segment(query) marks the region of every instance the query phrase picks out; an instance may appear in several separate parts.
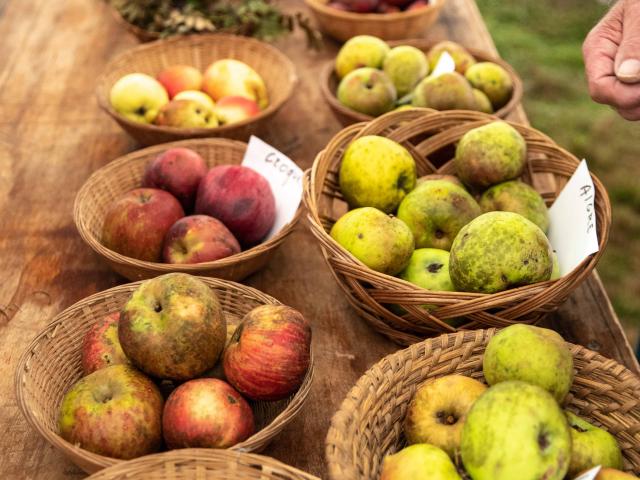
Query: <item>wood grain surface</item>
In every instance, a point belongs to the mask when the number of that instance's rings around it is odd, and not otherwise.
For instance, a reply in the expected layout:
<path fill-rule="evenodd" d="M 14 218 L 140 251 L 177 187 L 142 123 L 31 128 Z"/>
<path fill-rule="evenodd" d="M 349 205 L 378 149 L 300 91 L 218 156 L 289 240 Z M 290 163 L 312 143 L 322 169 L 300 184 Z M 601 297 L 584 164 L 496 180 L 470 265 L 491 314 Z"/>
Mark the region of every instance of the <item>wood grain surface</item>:
<path fill-rule="evenodd" d="M 94 94 L 95 80 L 111 57 L 138 44 L 113 18 L 98 0 L 0 0 L 0 209 L 0 438 L 0 478 L 81 479 L 85 475 L 46 443 L 27 425 L 16 405 L 12 384 L 16 362 L 29 341 L 61 310 L 92 293 L 123 283 L 81 240 L 72 222 L 72 206 L 76 192 L 93 171 L 137 146 L 98 108 Z M 267 450 L 266 454 L 324 478 L 324 440 L 331 416 L 358 377 L 379 358 L 398 349 L 395 345 L 370 330 L 350 308 L 332 278 L 304 221 L 275 257 L 268 268 L 248 279 L 247 283 L 302 311 L 313 323 L 317 363 L 315 384 L 305 410 Z M 340 128 L 323 101 L 317 84 L 322 65 L 335 55 L 338 45 L 328 42 L 324 52 L 307 51 L 302 34 L 276 43 L 296 63 L 301 81 L 293 100 L 274 120 L 264 138 L 308 169 L 315 155 Z M 598 276 L 593 275 L 548 322 L 569 340 L 590 347 L 638 371 L 638 366 Z M 493 44 L 473 0 L 449 0 L 439 23 L 424 35 L 435 40 L 447 37 L 476 48 L 493 49 Z M 301 0 L 279 1 L 290 10 L 305 9 Z M 512 118 L 525 123 L 524 111 L 518 110 Z"/>

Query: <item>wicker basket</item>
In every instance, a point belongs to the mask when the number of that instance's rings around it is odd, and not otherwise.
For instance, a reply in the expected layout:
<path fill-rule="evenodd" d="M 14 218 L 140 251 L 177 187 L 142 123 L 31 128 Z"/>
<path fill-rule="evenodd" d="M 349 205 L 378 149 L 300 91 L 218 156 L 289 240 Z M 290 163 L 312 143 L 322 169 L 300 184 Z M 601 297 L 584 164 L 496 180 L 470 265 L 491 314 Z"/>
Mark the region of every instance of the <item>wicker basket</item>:
<path fill-rule="evenodd" d="M 210 167 L 226 164 L 240 164 L 247 146 L 242 142 L 223 139 L 196 139 L 158 145 L 139 150 L 119 158 L 93 173 L 77 194 L 74 207 L 74 218 L 76 226 L 83 240 L 97 253 L 108 262 L 113 270 L 131 280 L 150 278 L 161 274 L 178 271 L 191 274 L 215 277 L 238 281 L 257 271 L 266 265 L 276 250 L 293 230 L 301 214 L 302 208 L 298 210 L 293 220 L 282 228 L 279 233 L 267 241 L 240 253 L 215 261 L 184 265 L 149 262 L 127 257 L 105 247 L 101 241 L 104 218 L 111 203 L 126 192 L 140 186 L 146 164 L 160 153 L 169 148 L 178 147 L 190 148 L 199 153 Z"/>
<path fill-rule="evenodd" d="M 145 456 L 104 469 L 88 477 L 91 480 L 146 480 L 150 478 L 160 480 L 320 480 L 315 477 L 266 456 L 221 450 L 195 449 L 184 449 Z"/>
<path fill-rule="evenodd" d="M 384 14 L 374 13 L 357 13 L 338 10 L 327 5 L 328 0 L 304 0 L 312 12 L 321 30 L 336 39 L 343 42 L 357 35 L 372 35 L 387 40 L 396 40 L 423 35 L 426 31 L 438 18 L 446 0 L 431 0 L 429 5 L 423 8 L 410 11 Z"/>
<path fill-rule="evenodd" d="M 419 343 L 384 358 L 365 373 L 348 394 L 332 420 L 326 442 L 326 453 L 330 478 L 334 480 L 374 480 L 379 477 L 383 457 L 402 449 L 406 444 L 402 431 L 402 423 L 409 404 L 419 386 L 430 379 L 452 374 L 467 375 L 482 381 L 482 357 L 488 341 L 496 333 L 495 329 L 448 334 Z M 640 474 L 640 380 L 623 366 L 581 346 L 569 344 L 574 356 L 576 373 L 573 385 L 565 403 L 570 410 L 607 430 L 616 437 L 623 453 L 625 469 Z"/>
<path fill-rule="evenodd" d="M 274 47 L 254 39 L 226 34 L 204 34 L 200 35 L 178 36 L 168 39 L 155 41 L 132 49 L 119 55 L 111 61 L 98 81 L 97 90 L 98 103 L 119 125 L 141 144 L 149 145 L 191 138 L 221 137 L 245 140 L 265 126 L 270 118 L 281 108 L 292 95 L 297 79 L 294 66 L 288 58 Z M 184 128 L 159 126 L 131 121 L 116 112 L 109 103 L 109 94 L 112 86 L 123 75 L 136 72 L 145 73 L 155 77 L 163 68 L 176 64 L 186 64 L 194 66 L 202 71 L 216 59 L 233 58 L 245 62 L 257 71 L 265 81 L 269 96 L 270 105 L 258 115 L 240 122 L 215 128 Z"/>
<path fill-rule="evenodd" d="M 311 231 L 319 242 L 326 261 L 348 300 L 373 328 L 398 343 L 408 345 L 435 334 L 457 331 L 447 320 L 467 318 L 458 328 L 469 329 L 506 326 L 516 322 L 535 323 L 557 308 L 594 268 L 607 243 L 611 220 L 611 210 L 607 193 L 600 181 L 592 175 L 596 191 L 595 204 L 600 251 L 586 259 L 575 269 L 558 280 L 538 283 L 493 294 L 428 291 L 400 279 L 371 270 L 333 240 L 328 233 L 334 222 L 348 210 L 338 185 L 338 173 L 344 149 L 356 138 L 366 135 L 382 135 L 399 142 L 409 149 L 415 160 L 419 176 L 432 173 L 454 173 L 454 165 L 450 160 L 454 154 L 453 145 L 469 130 L 496 120 L 496 117 L 477 112 L 463 111 L 436 112 L 425 108 L 389 113 L 367 124 L 362 123 L 350 126 L 338 133 L 315 159 L 310 175 L 305 178 L 304 200 L 307 207 Z M 533 185 L 550 205 L 578 166 L 578 160 L 543 134 L 524 125 L 512 124 L 524 137 L 528 146 L 528 161 L 523 180 Z M 400 305 L 407 312 L 401 316 L 394 314 L 388 307 L 393 304 Z M 435 309 L 429 312 L 420 305 L 435 305 Z"/>
<path fill-rule="evenodd" d="M 57 433 L 57 417 L 62 399 L 67 390 L 82 376 L 80 361 L 82 339 L 87 331 L 98 321 L 109 313 L 120 310 L 134 290 L 139 286 L 139 282 L 120 286 L 92 295 L 68 308 L 57 316 L 32 342 L 20 358 L 15 375 L 15 387 L 18 404 L 29 423 L 53 446 L 58 449 L 83 470 L 90 473 L 123 461 L 89 452 L 65 441 Z M 310 367 L 299 390 L 289 398 L 275 402 L 251 402 L 256 422 L 256 433 L 244 441 L 232 447 L 231 450 L 247 452 L 258 451 L 266 446 L 300 411 L 309 393 L 313 375 L 313 354 Z M 248 312 L 258 306 L 266 304 L 281 304 L 277 300 L 255 289 L 227 281 L 200 277 L 219 297 L 228 323 L 237 323 Z"/>
<path fill-rule="evenodd" d="M 335 61 L 330 61 L 323 67 L 320 78 L 320 86 L 323 95 L 336 117 L 342 125 L 347 126 L 359 122 L 367 122 L 373 120 L 374 117 L 358 112 L 347 107 L 340 102 L 336 95 L 339 84 L 339 80 L 335 71 Z M 505 118 L 521 103 L 523 92 L 523 83 L 516 71 L 506 62 L 500 58 L 492 56 L 482 51 L 464 47 L 479 61 L 489 61 L 497 64 L 503 67 L 509 74 L 513 83 L 513 93 L 508 103 L 493 114 L 501 118 Z M 390 42 L 390 46 L 411 45 L 427 53 L 434 44 L 425 40 L 417 39 L 412 39 L 400 42 Z"/>

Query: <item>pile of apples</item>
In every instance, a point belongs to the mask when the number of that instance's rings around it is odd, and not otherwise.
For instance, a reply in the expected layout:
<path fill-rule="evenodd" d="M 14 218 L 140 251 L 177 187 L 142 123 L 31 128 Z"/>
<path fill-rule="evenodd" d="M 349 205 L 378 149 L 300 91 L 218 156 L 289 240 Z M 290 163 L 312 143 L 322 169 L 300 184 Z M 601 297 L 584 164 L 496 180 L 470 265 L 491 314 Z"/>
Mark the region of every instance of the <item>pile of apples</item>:
<path fill-rule="evenodd" d="M 199 153 L 186 148 L 170 148 L 147 164 L 141 188 L 133 189 L 114 201 L 108 208 L 103 225 L 102 242 L 107 248 L 129 257 L 146 261 L 179 264 L 191 264 L 213 261 L 236 254 L 259 243 L 270 232 L 275 220 L 275 198 L 268 182 L 260 173 L 242 165 L 221 165 L 209 169 Z"/>
<path fill-rule="evenodd" d="M 233 59 L 223 59 L 213 62 L 206 70 L 204 75 L 195 67 L 188 65 L 172 65 L 160 72 L 155 78 L 142 73 L 131 73 L 120 78 L 112 87 L 110 93 L 110 105 L 120 114 L 132 121 L 163 126 L 185 128 L 212 128 L 236 123 L 255 116 L 270 104 L 266 86 L 260 75 L 246 63 Z"/>
<path fill-rule="evenodd" d="M 360 13 L 394 13 L 404 11 L 410 11 L 420 9 L 429 5 L 429 0 L 337 0 L 328 2 L 328 6 L 339 10 Z"/>
<path fill-rule="evenodd" d="M 351 209 L 337 220 L 330 232 L 331 237 L 369 268 L 390 275 L 395 275 L 428 290 L 490 293 L 558 278 L 559 268 L 556 255 L 545 233 L 549 227 L 549 214 L 544 200 L 532 187 L 517 179 L 523 172 L 526 162 L 526 142 L 517 130 L 506 122 L 496 121 L 468 131 L 457 144 L 454 162 L 457 175 L 428 175 L 416 180 L 416 165 L 413 157 L 403 146 L 385 137 L 371 135 L 357 138 L 345 150 L 339 172 L 339 184 L 342 195 Z"/>
<path fill-rule="evenodd" d="M 248 312 L 234 331 L 223 311 L 217 294 L 195 276 L 173 273 L 143 282 L 132 294 L 120 312 L 114 312 L 96 323 L 84 337 L 81 353 L 81 363 L 84 376 L 67 391 L 61 403 L 58 420 L 60 436 L 69 442 L 93 453 L 121 459 L 130 459 L 166 448 L 228 448 L 248 438 L 256 429 L 251 401 L 267 402 L 286 399 L 300 387 L 310 364 L 311 329 L 307 320 L 295 309 L 280 305 L 262 305 Z"/>
<path fill-rule="evenodd" d="M 595 480 L 630 480 L 638 477 L 620 471 L 623 463 L 621 451 L 615 438 L 603 429 L 591 424 L 562 406 L 572 384 L 574 375 L 573 357 L 562 337 L 552 330 L 521 324 L 507 327 L 496 334 L 487 345 L 483 360 L 483 375 L 489 386 L 473 378 L 461 375 L 449 375 L 430 380 L 418 388 L 410 404 L 403 424 L 405 437 L 409 446 L 383 460 L 381 480 L 461 480 L 466 477 L 475 480 L 553 480 L 572 479 L 594 467 L 603 466 Z"/>
<path fill-rule="evenodd" d="M 340 80 L 336 95 L 340 102 L 351 109 L 372 116 L 378 116 L 390 111 L 419 107 L 440 110 L 462 109 L 492 113 L 507 104 L 513 94 L 513 83 L 510 75 L 503 67 L 492 62 L 479 62 L 462 46 L 452 41 L 443 41 L 432 47 L 427 54 L 415 47 L 407 45 L 390 48 L 388 44 L 377 37 L 364 35 L 354 37 L 345 43 L 336 58 L 335 71 Z M 433 74 L 443 52 L 449 52 L 455 63 L 455 72 Z"/>

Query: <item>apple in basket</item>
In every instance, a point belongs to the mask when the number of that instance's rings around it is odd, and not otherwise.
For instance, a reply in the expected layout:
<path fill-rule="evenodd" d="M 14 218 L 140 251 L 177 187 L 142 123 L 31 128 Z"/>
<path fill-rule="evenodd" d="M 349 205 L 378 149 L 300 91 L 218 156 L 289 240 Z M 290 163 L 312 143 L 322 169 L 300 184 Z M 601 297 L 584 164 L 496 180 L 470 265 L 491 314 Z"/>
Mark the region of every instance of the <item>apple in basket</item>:
<path fill-rule="evenodd" d="M 133 73 L 121 77 L 113 86 L 110 91 L 110 104 L 117 112 L 132 121 L 149 124 L 154 121 L 161 107 L 165 105 L 169 100 L 166 90 L 157 80 L 145 74 L 139 73 Z"/>
<path fill-rule="evenodd" d="M 213 110 L 215 107 L 215 103 L 211 97 L 205 93 L 201 91 L 191 90 L 186 90 L 178 93 L 173 99 L 176 100 L 191 100 L 195 101 L 199 103 L 205 108 Z"/>
<path fill-rule="evenodd" d="M 102 368 L 117 364 L 128 364 L 130 363 L 123 351 L 118 338 L 118 325 L 120 316 L 120 312 L 115 312 L 106 316 L 95 324 L 85 335 L 82 346 L 81 361 L 83 373 L 87 375 Z"/>
<path fill-rule="evenodd" d="M 228 96 L 239 96 L 248 98 L 255 101 L 262 110 L 269 105 L 269 99 L 267 89 L 263 79 L 254 69 L 245 63 L 234 59 L 223 59 L 215 62 L 210 65 L 205 72 L 202 90 L 216 101 Z"/>
<path fill-rule="evenodd" d="M 602 468 L 594 480 L 636 480 L 639 478 L 633 475 L 616 469 L 610 468 Z"/>
<path fill-rule="evenodd" d="M 260 109 L 257 103 L 253 100 L 239 96 L 227 96 L 229 97 L 224 97 L 218 101 L 215 107 L 215 112 L 221 124 L 226 125 L 236 123 L 260 114 Z"/>
<path fill-rule="evenodd" d="M 200 71 L 195 67 L 188 65 L 172 65 L 159 73 L 156 78 L 165 88 L 169 94 L 169 98 L 173 99 L 179 92 L 187 90 L 200 90 L 202 85 L 203 77 Z"/>
<path fill-rule="evenodd" d="M 213 128 L 218 126 L 218 120 L 213 110 L 205 107 L 201 102 L 193 100 L 172 100 L 160 109 L 153 123 L 159 126 L 190 128 Z"/>
<path fill-rule="evenodd" d="M 225 375 L 228 381 L 245 396 L 255 400 L 277 400 L 285 398 L 299 388 L 309 367 L 311 342 L 311 327 L 301 313 L 290 307 L 279 305 L 264 305 L 251 310 L 243 319 L 226 349 L 223 358 Z"/>

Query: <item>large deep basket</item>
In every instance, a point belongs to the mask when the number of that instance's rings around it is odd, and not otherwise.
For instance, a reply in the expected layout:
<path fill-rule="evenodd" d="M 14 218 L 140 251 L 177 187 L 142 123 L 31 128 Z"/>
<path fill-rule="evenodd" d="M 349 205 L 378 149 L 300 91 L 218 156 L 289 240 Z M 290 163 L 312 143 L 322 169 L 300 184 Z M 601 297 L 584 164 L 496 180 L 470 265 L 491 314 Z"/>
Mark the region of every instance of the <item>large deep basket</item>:
<path fill-rule="evenodd" d="M 326 441 L 326 456 L 331 480 L 377 480 L 385 455 L 394 453 L 406 446 L 402 425 L 409 404 L 417 389 L 429 380 L 451 374 L 461 374 L 483 381 L 482 358 L 489 339 L 496 333 L 495 329 L 448 334 L 422 342 L 383 358 L 363 375 L 349 393 L 332 419 Z M 579 345 L 568 344 L 573 354 L 576 373 L 571 390 L 564 403 L 567 408 L 591 422 L 604 428 L 616 437 L 623 453 L 625 470 L 640 473 L 640 379 L 623 366 Z"/>
<path fill-rule="evenodd" d="M 476 112 L 462 111 L 437 112 L 424 109 L 388 113 L 369 123 L 355 124 L 340 131 L 316 157 L 310 175 L 306 177 L 304 198 L 311 230 L 319 243 L 324 257 L 336 280 L 357 312 L 376 330 L 398 343 L 408 345 L 437 334 L 469 329 L 506 326 L 513 323 L 537 323 L 548 313 L 554 311 L 593 270 L 607 243 L 611 220 L 611 210 L 607 193 L 600 181 L 592 175 L 596 191 L 595 209 L 600 250 L 586 259 L 575 269 L 558 280 L 538 283 L 493 294 L 429 291 L 397 278 L 371 270 L 332 239 L 329 233 L 331 227 L 348 209 L 339 189 L 338 174 L 344 150 L 354 139 L 367 135 L 382 135 L 403 144 L 415 159 L 419 176 L 434 173 L 454 174 L 454 145 L 467 131 L 494 121 L 496 117 Z M 511 123 L 525 138 L 528 148 L 526 170 L 522 179 L 533 185 L 550 206 L 578 165 L 578 159 L 538 131 L 527 126 Z M 420 306 L 435 306 L 429 311 Z"/>
<path fill-rule="evenodd" d="M 92 453 L 68 442 L 58 435 L 57 421 L 60 405 L 67 390 L 82 377 L 80 357 L 83 337 L 90 328 L 107 314 L 119 311 L 141 282 L 137 282 L 120 286 L 92 295 L 68 308 L 57 316 L 31 343 L 21 357 L 15 373 L 15 387 L 18 404 L 27 421 L 54 447 L 59 450 L 88 474 L 124 461 Z M 230 450 L 247 452 L 260 451 L 300 412 L 310 391 L 313 374 L 313 354 L 310 367 L 299 389 L 287 399 L 271 402 L 250 402 L 256 420 L 256 433 L 244 441 L 233 446 Z M 268 304 L 280 305 L 279 301 L 255 289 L 228 281 L 199 277 L 218 295 L 228 324 L 238 324 L 243 316 L 257 306 Z"/>

